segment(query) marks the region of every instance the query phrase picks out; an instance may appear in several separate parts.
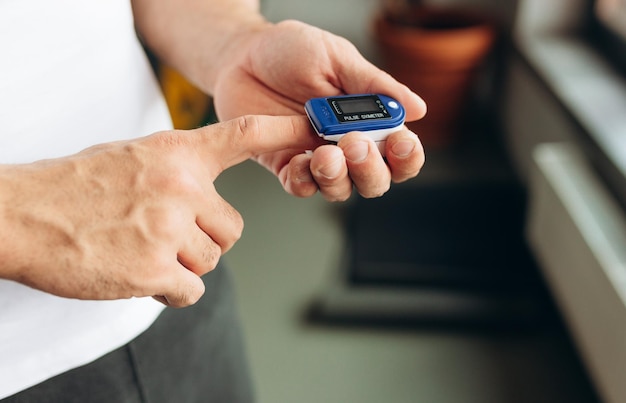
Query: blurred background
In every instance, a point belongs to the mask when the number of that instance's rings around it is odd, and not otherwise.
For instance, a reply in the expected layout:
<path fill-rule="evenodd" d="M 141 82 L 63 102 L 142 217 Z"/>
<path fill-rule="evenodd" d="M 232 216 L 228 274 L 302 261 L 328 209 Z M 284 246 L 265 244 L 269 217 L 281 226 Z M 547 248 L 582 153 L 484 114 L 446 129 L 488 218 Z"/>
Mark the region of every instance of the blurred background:
<path fill-rule="evenodd" d="M 626 402 L 626 384 L 621 380 L 626 366 L 626 72 L 626 2 L 619 0 L 263 0 L 263 12 L 269 20 L 299 19 L 347 38 L 369 59 L 421 93 L 430 107 L 427 118 L 411 126 L 425 144 L 427 162 L 418 178 L 394 187 L 382 199 L 364 200 L 356 195 L 345 204 L 329 204 L 320 197 L 297 199 L 285 194 L 276 178 L 253 163 L 245 163 L 224 173 L 217 182 L 219 192 L 242 213 L 246 226 L 243 237 L 225 257 L 235 273 L 241 316 L 260 402 L 436 402 Z M 159 66 L 161 81 L 177 127 L 188 128 L 214 121 L 210 101 L 172 71 Z"/>

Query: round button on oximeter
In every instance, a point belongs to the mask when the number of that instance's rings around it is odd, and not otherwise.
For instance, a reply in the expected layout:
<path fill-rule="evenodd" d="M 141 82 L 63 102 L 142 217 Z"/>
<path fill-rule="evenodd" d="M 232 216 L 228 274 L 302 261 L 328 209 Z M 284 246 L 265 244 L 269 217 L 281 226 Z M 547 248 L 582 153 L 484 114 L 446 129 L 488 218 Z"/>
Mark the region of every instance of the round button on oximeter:
<path fill-rule="evenodd" d="M 350 131 L 361 131 L 377 142 L 382 142 L 392 133 L 403 127 L 405 119 L 405 110 L 399 102 L 388 96 L 377 94 L 361 94 L 359 95 L 351 95 L 316 98 L 310 100 L 305 103 L 305 111 L 318 135 L 329 141 L 338 142 L 341 137 Z"/>

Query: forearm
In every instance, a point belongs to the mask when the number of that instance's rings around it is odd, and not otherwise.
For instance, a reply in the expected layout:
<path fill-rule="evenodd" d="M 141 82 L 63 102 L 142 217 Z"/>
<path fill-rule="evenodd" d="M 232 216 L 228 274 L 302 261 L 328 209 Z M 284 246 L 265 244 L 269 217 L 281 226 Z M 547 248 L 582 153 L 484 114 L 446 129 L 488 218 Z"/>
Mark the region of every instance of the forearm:
<path fill-rule="evenodd" d="M 9 210 L 12 199 L 11 195 L 13 186 L 12 182 L 8 178 L 6 174 L 8 170 L 8 166 L 4 165 L 0 165 L 0 278 L 8 279 L 14 277 L 15 273 L 14 257 L 15 245 L 12 243 L 16 240 L 12 235 L 12 226 L 9 217 Z"/>
<path fill-rule="evenodd" d="M 54 178 L 68 173 L 51 169 L 45 177 L 35 178 L 32 174 L 34 165 L 10 165 L 0 164 L 0 278 L 20 281 L 25 271 L 29 269 L 33 260 L 41 258 L 43 251 L 49 246 L 41 243 L 39 237 L 43 235 L 40 223 L 48 218 L 50 224 L 57 218 L 57 225 L 61 220 L 60 216 L 55 218 L 54 214 L 43 214 L 44 210 L 50 213 L 50 208 L 54 208 L 50 200 L 45 200 L 45 191 L 39 185 L 43 183 L 51 184 Z M 41 202 L 40 206 L 33 204 L 32 199 Z M 56 226 L 50 225 L 49 230 Z M 34 218 L 40 213 L 41 217 Z M 39 165 L 46 163 L 39 161 Z"/>
<path fill-rule="evenodd" d="M 258 0 L 163 0 L 159 1 L 149 0 L 132 0 L 133 11 L 138 34 L 148 47 L 158 56 L 161 61 L 174 67 L 207 93 L 212 94 L 220 67 L 220 62 L 237 56 L 237 48 L 254 32 L 263 28 L 267 23 L 259 12 Z"/>

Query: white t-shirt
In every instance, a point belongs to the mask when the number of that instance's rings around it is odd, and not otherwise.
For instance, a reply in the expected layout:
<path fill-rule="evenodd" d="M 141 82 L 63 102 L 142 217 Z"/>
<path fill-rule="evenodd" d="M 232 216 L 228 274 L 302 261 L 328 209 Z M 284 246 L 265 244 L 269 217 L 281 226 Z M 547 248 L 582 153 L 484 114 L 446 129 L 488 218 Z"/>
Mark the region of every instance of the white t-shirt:
<path fill-rule="evenodd" d="M 72 154 L 94 144 L 140 136 L 171 127 L 169 114 L 145 55 L 135 35 L 130 0 L 0 0 L 0 163 L 20 163 Z M 150 298 L 113 301 L 81 301 L 55 297 L 9 281 L 0 280 L 0 398 L 6 397 L 55 375 L 92 361 L 130 341 L 152 324 L 162 309 L 161 305 Z"/>

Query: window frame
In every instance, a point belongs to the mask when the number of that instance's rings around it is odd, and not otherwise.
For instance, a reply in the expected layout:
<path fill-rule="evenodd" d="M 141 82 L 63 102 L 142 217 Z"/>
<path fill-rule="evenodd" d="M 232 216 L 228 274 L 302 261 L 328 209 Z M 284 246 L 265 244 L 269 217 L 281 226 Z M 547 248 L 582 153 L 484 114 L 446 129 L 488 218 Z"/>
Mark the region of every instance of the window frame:
<path fill-rule="evenodd" d="M 590 30 L 594 0 L 519 0 L 517 18 L 513 33 L 514 48 L 534 74 L 548 91 L 581 134 L 577 141 L 601 178 L 620 204 L 626 210 L 626 113 L 626 74 L 616 67 L 616 62 L 597 46 L 597 39 Z"/>

